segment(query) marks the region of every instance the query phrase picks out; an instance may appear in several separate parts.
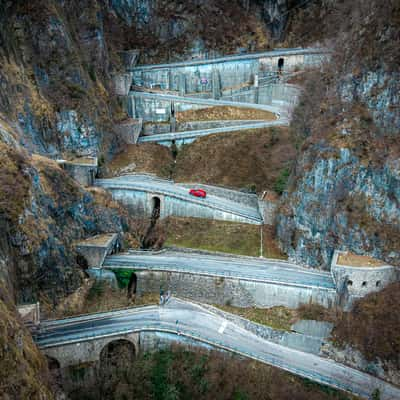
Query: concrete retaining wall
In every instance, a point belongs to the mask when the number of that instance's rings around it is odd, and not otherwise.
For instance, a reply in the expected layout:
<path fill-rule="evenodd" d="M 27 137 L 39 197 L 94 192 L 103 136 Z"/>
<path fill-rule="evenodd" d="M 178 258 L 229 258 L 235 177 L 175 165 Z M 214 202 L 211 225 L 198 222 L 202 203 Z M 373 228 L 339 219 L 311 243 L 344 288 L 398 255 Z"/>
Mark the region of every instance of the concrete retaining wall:
<path fill-rule="evenodd" d="M 85 187 L 92 186 L 98 169 L 97 162 L 97 158 L 93 158 L 93 164 L 82 164 L 75 162 L 71 162 L 64 160 L 57 160 L 57 163 L 75 180 Z"/>
<path fill-rule="evenodd" d="M 209 304 L 229 304 L 239 307 L 250 307 L 254 306 L 265 308 L 282 305 L 294 309 L 299 307 L 299 305 L 311 302 L 327 307 L 332 307 L 336 301 L 336 292 L 332 290 L 306 287 L 286 286 L 287 285 L 251 281 L 235 278 L 216 277 L 176 272 L 137 271 L 137 291 L 138 295 L 148 292 L 158 293 L 161 286 L 172 291 L 172 293 L 178 296 Z"/>
<path fill-rule="evenodd" d="M 264 87 L 256 88 L 252 88 L 246 91 L 241 91 L 233 95 L 227 94 L 222 96 L 221 100 L 235 101 L 239 102 L 263 104 L 268 105 L 281 105 L 289 107 L 294 107 L 297 101 L 300 91 L 298 87 L 294 85 L 283 83 L 275 83 Z"/>
<path fill-rule="evenodd" d="M 134 85 L 150 88 L 159 88 L 163 90 L 169 90 L 176 91 L 182 94 L 205 92 L 212 93 L 214 98 L 218 98 L 218 92 L 244 85 L 252 85 L 256 75 L 260 72 L 278 71 L 278 60 L 283 59 L 282 71 L 287 72 L 319 66 L 328 55 L 322 52 L 293 49 L 293 51 L 286 49 L 281 51 L 239 57 L 225 58 L 194 63 L 193 62 L 147 66 L 138 66 L 132 70 L 132 81 Z"/>
<path fill-rule="evenodd" d="M 152 193 L 143 192 L 130 189 L 122 189 L 108 188 L 114 199 L 118 200 L 129 207 L 130 211 L 136 215 L 142 215 L 151 216 L 153 209 L 153 198 L 158 197 L 160 200 L 160 218 L 164 218 L 170 216 L 189 217 L 213 219 L 236 222 L 257 224 L 257 222 L 250 219 L 209 207 L 186 201 L 173 197 Z"/>

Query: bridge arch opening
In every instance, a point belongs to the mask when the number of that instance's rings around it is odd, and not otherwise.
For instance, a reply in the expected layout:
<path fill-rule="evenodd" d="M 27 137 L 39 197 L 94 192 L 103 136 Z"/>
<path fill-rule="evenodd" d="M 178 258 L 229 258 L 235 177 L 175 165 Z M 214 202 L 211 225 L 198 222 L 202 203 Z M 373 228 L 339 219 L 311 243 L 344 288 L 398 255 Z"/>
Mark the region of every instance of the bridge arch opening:
<path fill-rule="evenodd" d="M 56 358 L 45 355 L 45 356 L 52 381 L 58 386 L 61 386 L 62 379 L 60 363 Z"/>
<path fill-rule="evenodd" d="M 115 371 L 121 371 L 126 370 L 127 365 L 132 365 L 135 359 L 136 354 L 136 350 L 135 346 L 131 341 L 124 339 L 118 339 L 112 341 L 105 345 L 101 351 L 100 356 L 100 367 L 103 375 L 111 374 Z"/>

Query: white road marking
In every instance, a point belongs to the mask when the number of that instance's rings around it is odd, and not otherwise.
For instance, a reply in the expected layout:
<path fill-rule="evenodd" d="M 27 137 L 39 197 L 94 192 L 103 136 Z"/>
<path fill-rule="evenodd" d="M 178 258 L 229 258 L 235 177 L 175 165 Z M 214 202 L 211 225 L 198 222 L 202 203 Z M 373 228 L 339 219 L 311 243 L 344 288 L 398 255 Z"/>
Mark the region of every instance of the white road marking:
<path fill-rule="evenodd" d="M 224 334 L 223 333 L 228 323 L 226 320 L 224 320 L 221 325 L 218 331 L 220 334 Z"/>

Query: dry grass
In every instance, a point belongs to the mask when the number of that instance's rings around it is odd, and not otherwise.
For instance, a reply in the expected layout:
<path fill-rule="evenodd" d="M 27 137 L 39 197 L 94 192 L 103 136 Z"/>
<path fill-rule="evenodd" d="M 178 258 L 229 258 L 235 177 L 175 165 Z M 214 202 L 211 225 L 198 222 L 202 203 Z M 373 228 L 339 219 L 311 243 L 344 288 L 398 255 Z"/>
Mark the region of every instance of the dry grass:
<path fill-rule="evenodd" d="M 278 306 L 265 309 L 253 307 L 251 308 L 241 308 L 228 305 L 220 306 L 222 305 L 214 305 L 214 306 L 223 310 L 224 311 L 238 315 L 251 321 L 271 327 L 275 329 L 290 331 L 293 324 L 299 319 L 296 310 L 292 310 L 282 306 Z"/>
<path fill-rule="evenodd" d="M 193 218 L 177 218 L 169 217 L 164 223 L 167 240 L 166 238 L 165 246 L 187 247 L 211 251 L 217 251 L 234 254 L 258 257 L 260 254 L 260 227 L 254 225 L 212 220 Z M 287 257 L 281 253 L 273 235 L 272 228 L 268 227 L 264 227 L 263 242 L 263 253 L 264 257 L 286 259 Z"/>
<path fill-rule="evenodd" d="M 343 254 L 339 254 L 338 261 L 336 262 L 340 265 L 347 265 L 355 267 L 379 267 L 385 265 L 385 263 L 381 261 L 374 258 L 368 256 L 358 255 L 357 255 L 353 253 L 347 252 Z"/>
<path fill-rule="evenodd" d="M 107 166 L 105 173 L 108 177 L 120 175 L 121 173 L 140 172 L 154 173 L 160 176 L 167 176 L 173 162 L 171 152 L 167 147 L 152 143 L 146 143 L 139 145 L 128 145 L 123 152 L 117 154 L 111 162 Z"/>
<path fill-rule="evenodd" d="M 22 153 L 0 142 L 0 217 L 5 219 L 17 226 L 17 222 L 19 217 L 22 213 L 29 200 L 29 194 L 31 186 L 30 167 L 27 157 Z"/>
<path fill-rule="evenodd" d="M 385 361 L 392 361 L 397 368 L 400 368 L 400 361 L 399 357 L 400 351 L 400 313 L 397 311 L 400 303 L 400 283 L 394 283 L 379 292 L 370 294 L 364 298 L 356 302 L 352 310 L 347 313 L 343 313 L 341 317 L 337 319 L 333 333 L 334 340 L 340 345 L 350 344 L 362 352 L 368 360 L 375 360 L 378 358 Z"/>
<path fill-rule="evenodd" d="M 49 308 L 47 311 L 47 318 L 61 318 L 67 316 L 71 316 L 91 313 L 112 311 L 125 308 L 153 304 L 158 304 L 159 298 L 158 293 L 147 293 L 134 297 L 128 296 L 127 289 L 118 289 L 110 287 L 107 283 L 101 281 L 87 280 L 84 285 L 79 288 L 54 309 Z"/>
<path fill-rule="evenodd" d="M 184 146 L 178 153 L 175 171 L 173 176 L 175 180 L 180 182 L 195 181 L 238 188 L 254 188 L 259 192 L 272 188 L 283 170 L 290 164 L 295 157 L 296 152 L 287 128 L 267 128 L 261 129 L 212 135 L 198 139 L 189 146 Z"/>
<path fill-rule="evenodd" d="M 48 379 L 48 373 L 45 359 L 34 343 L 30 334 L 23 326 L 5 287 L 0 281 L 0 397 L 3 399 L 30 399 L 34 400 L 45 399 L 54 399 L 50 391 Z"/>
<path fill-rule="evenodd" d="M 241 108 L 226 106 L 221 106 L 217 107 L 212 107 L 195 110 L 190 110 L 176 113 L 176 118 L 177 122 L 202 121 L 227 120 L 265 120 L 269 121 L 277 119 L 276 118 L 275 114 L 267 111 L 251 109 L 252 108 Z"/>

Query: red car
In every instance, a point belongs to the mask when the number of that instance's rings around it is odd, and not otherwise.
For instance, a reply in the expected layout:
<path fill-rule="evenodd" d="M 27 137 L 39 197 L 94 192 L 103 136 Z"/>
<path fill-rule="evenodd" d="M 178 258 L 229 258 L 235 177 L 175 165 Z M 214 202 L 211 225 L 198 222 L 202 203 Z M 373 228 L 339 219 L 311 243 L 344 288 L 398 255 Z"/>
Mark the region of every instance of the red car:
<path fill-rule="evenodd" d="M 190 189 L 189 192 L 189 194 L 197 197 L 204 198 L 206 197 L 206 191 L 202 189 Z"/>

